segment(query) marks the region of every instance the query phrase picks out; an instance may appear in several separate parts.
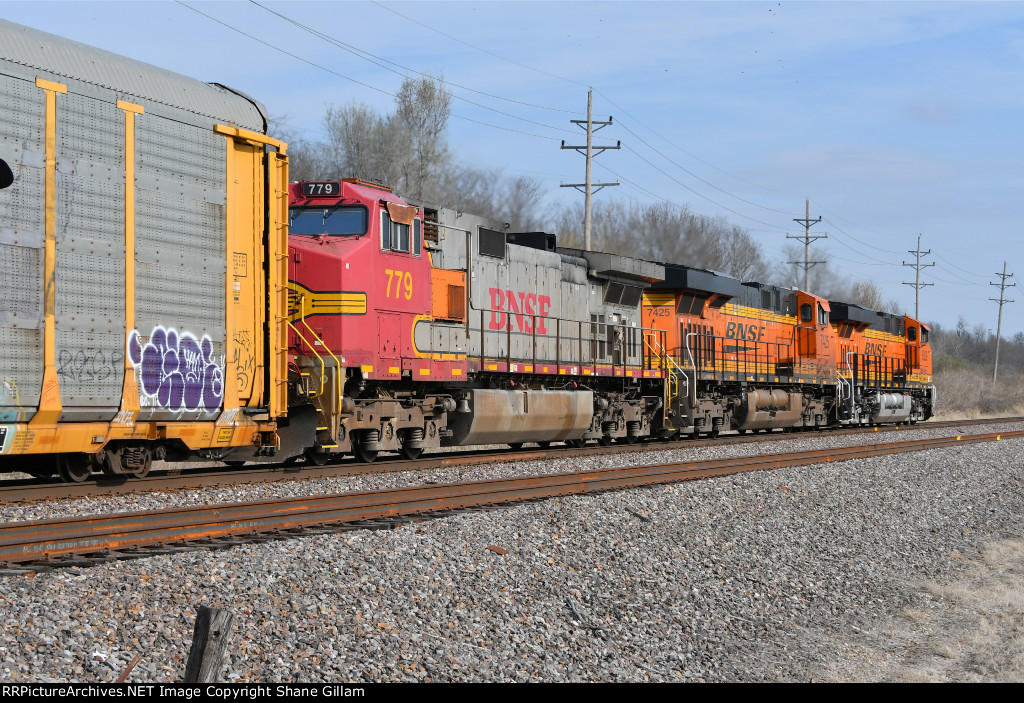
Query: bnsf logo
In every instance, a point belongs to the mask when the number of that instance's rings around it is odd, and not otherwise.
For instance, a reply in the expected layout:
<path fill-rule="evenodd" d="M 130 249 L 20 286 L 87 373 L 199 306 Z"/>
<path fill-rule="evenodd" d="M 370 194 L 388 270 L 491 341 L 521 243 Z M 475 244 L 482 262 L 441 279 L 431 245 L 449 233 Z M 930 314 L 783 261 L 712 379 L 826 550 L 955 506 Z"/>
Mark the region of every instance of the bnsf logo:
<path fill-rule="evenodd" d="M 729 338 L 750 341 L 762 341 L 766 329 L 763 325 L 729 322 L 726 329 L 726 337 Z"/>
<path fill-rule="evenodd" d="M 886 352 L 886 347 L 884 344 L 876 343 L 866 343 L 865 348 L 865 354 L 868 355 L 884 356 Z"/>
<path fill-rule="evenodd" d="M 550 296 L 491 288 L 489 290 L 492 310 L 488 329 L 497 330 L 505 330 L 510 314 L 514 314 L 517 326 L 520 331 L 529 333 L 533 332 L 533 316 L 537 314 L 537 323 L 536 332 L 540 334 L 546 334 L 545 319 L 548 315 L 550 304 Z"/>

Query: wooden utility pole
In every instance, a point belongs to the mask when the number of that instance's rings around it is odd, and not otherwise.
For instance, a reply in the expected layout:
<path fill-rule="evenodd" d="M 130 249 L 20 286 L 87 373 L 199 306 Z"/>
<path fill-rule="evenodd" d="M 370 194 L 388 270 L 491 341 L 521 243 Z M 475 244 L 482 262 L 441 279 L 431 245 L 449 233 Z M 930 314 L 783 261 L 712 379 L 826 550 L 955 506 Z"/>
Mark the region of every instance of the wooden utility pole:
<path fill-rule="evenodd" d="M 788 238 L 804 240 L 805 249 L 803 262 L 797 261 L 791 261 L 790 264 L 794 264 L 803 267 L 804 273 L 803 290 L 809 293 L 809 271 L 812 266 L 817 264 L 826 263 L 823 261 L 809 261 L 809 251 L 810 243 L 818 239 L 823 239 L 828 237 L 827 232 L 826 234 L 810 236 L 810 227 L 815 224 L 820 223 L 822 219 L 820 216 L 815 220 L 810 219 L 809 197 L 806 200 L 806 216 L 804 219 L 794 218 L 794 221 L 805 226 L 805 234 L 803 237 L 791 235 L 786 235 Z"/>
<path fill-rule="evenodd" d="M 578 151 L 586 157 L 585 184 L 561 184 L 561 187 L 572 187 L 585 193 L 585 215 L 584 220 L 585 242 L 585 249 L 589 251 L 591 247 L 591 235 L 592 195 L 604 187 L 621 185 L 617 182 L 592 184 L 592 162 L 595 150 L 598 154 L 609 149 L 620 149 L 621 145 L 620 141 L 614 146 L 593 146 L 593 133 L 598 130 L 613 123 L 613 119 L 610 115 L 609 120 L 596 122 L 593 120 L 592 101 L 592 88 L 588 93 L 587 120 L 571 120 L 571 122 L 580 126 L 586 125 L 587 142 L 585 146 L 568 146 L 563 139 L 560 149 L 570 149 Z"/>
<path fill-rule="evenodd" d="M 931 254 L 930 250 L 923 252 L 921 250 L 921 235 L 919 234 L 916 252 L 910 249 L 907 253 L 916 254 L 916 263 L 909 263 L 903 262 L 903 265 L 913 267 L 916 269 L 915 283 L 903 282 L 904 285 L 914 286 L 915 290 L 915 320 L 921 321 L 919 304 L 920 290 L 921 288 L 934 285 L 933 283 L 921 283 L 920 279 L 921 273 L 921 269 L 935 265 L 935 263 L 925 264 L 921 264 L 921 256 Z"/>
<path fill-rule="evenodd" d="M 999 303 L 999 308 L 993 374 L 993 382 L 995 383 L 997 379 L 999 345 L 1001 334 L 1001 326 L 1002 308 L 1005 303 L 1014 302 L 1013 300 L 1005 299 L 1005 289 L 1009 287 L 1014 287 L 1016 283 L 1007 284 L 1007 279 L 1013 277 L 1013 274 L 1007 274 L 1006 269 L 1007 265 L 1005 261 L 1002 274 L 997 272 L 996 275 L 1001 277 L 1000 283 L 989 283 L 1000 288 L 1000 295 L 999 299 L 989 298 L 993 301 Z"/>

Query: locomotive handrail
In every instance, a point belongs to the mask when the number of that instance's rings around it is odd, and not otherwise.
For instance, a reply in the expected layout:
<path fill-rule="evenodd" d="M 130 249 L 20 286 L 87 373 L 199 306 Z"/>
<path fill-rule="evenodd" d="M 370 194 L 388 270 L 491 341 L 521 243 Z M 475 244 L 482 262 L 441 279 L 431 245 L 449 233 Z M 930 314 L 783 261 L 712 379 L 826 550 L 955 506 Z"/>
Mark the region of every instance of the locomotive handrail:
<path fill-rule="evenodd" d="M 504 358 L 506 364 L 514 363 L 511 351 L 513 336 L 529 336 L 531 347 L 530 356 L 534 365 L 538 362 L 538 341 L 548 340 L 554 344 L 554 358 L 552 363 L 556 365 L 569 364 L 582 368 L 587 367 L 596 372 L 597 366 L 607 364 L 614 368 L 654 368 L 647 360 L 649 355 L 645 354 L 643 344 L 627 341 L 629 331 L 635 331 L 645 339 L 650 334 L 665 336 L 665 331 L 656 328 L 634 327 L 630 325 L 570 319 L 525 312 L 520 312 L 484 307 L 470 307 L 479 313 L 478 327 L 474 328 L 470 322 L 471 316 L 467 313 L 467 334 L 480 333 L 479 362 L 482 370 L 487 358 L 496 359 Z M 621 346 L 598 335 L 597 328 L 602 325 L 613 330 L 622 330 Z M 487 339 L 494 340 L 497 335 L 504 336 L 505 350 L 489 355 L 487 351 Z M 505 315 L 504 325 L 495 328 L 485 327 L 485 317 L 487 313 Z M 575 348 L 575 358 L 562 359 L 562 342 L 571 342 Z M 548 332 L 538 333 L 538 319 L 547 323 L 554 322 L 554 336 Z M 525 330 L 520 322 L 518 330 L 512 320 L 513 316 L 530 320 L 530 328 Z M 598 344 L 608 344 L 608 352 L 601 354 L 593 351 Z M 563 334 L 563 323 L 575 328 L 576 335 Z M 591 353 L 585 353 L 587 340 L 591 343 Z M 616 362 L 615 353 L 618 348 L 621 354 L 620 362 Z M 635 355 L 627 348 L 638 345 Z M 636 356 L 636 363 L 629 363 L 632 356 Z M 588 326 L 589 334 L 583 331 L 584 326 Z"/>
<path fill-rule="evenodd" d="M 333 353 L 320 336 L 315 333 L 302 316 L 300 320 L 313 336 L 314 338 L 332 358 L 335 362 L 339 375 L 341 372 L 342 367 L 340 361 Z M 337 381 L 337 395 L 335 408 L 335 412 L 340 412 L 342 405 L 342 385 L 338 374 L 334 374 Z"/>
<path fill-rule="evenodd" d="M 326 374 L 326 365 L 324 360 L 313 344 L 309 342 L 298 328 L 289 320 L 288 324 L 307 348 L 316 356 L 321 366 L 320 381 L 320 390 L 316 397 L 321 397 L 324 392 L 324 382 Z M 301 322 L 320 345 L 334 360 L 339 371 L 342 367 L 340 361 L 333 353 L 320 336 L 316 334 L 305 319 L 304 312 L 304 300 L 305 294 L 301 294 L 298 300 L 298 307 Z M 340 410 L 342 403 L 342 387 L 339 379 L 337 385 L 337 398 L 335 407 L 336 411 Z"/>
<path fill-rule="evenodd" d="M 779 373 L 778 368 L 779 362 L 783 360 L 782 348 L 792 350 L 793 344 L 785 342 L 764 342 L 752 341 L 753 349 L 726 351 L 724 346 L 726 342 L 744 341 L 697 331 L 686 333 L 683 344 L 690 366 L 694 369 L 695 377 L 697 372 L 724 373 L 731 371 L 728 367 L 730 363 L 734 364 L 733 372 L 739 374 L 767 375 L 772 373 L 772 358 L 769 350 L 774 346 L 777 350 L 774 373 Z M 699 337 L 711 343 L 696 345 L 696 358 L 689 342 L 689 337 Z M 721 369 L 717 368 L 719 357 L 721 361 Z M 763 360 L 760 354 L 763 350 Z"/>
<path fill-rule="evenodd" d="M 692 367 L 693 367 L 694 379 L 693 388 L 692 407 L 696 409 L 697 401 L 696 393 L 697 387 L 697 366 L 690 347 L 690 337 L 699 335 L 700 333 L 695 332 L 688 332 L 684 338 L 684 345 Z"/>
<path fill-rule="evenodd" d="M 644 342 L 654 353 L 654 355 L 666 360 L 679 371 L 685 383 L 687 397 L 689 398 L 689 390 L 690 386 L 689 379 L 685 372 L 667 352 L 667 349 L 656 341 L 648 342 L 648 335 L 644 335 Z M 675 374 L 669 368 L 668 375 L 670 382 L 670 401 L 677 397 L 679 393 L 678 388 L 678 380 Z M 673 396 L 671 393 L 671 384 L 674 379 L 676 383 L 676 392 Z M 656 330 L 663 334 L 664 330 Z"/>
<path fill-rule="evenodd" d="M 319 361 L 321 366 L 320 381 L 320 389 L 316 397 L 322 396 L 325 376 L 325 364 L 323 359 L 313 346 L 309 343 L 295 325 L 289 319 L 286 324 L 293 330 L 305 346 L 309 348 Z"/>

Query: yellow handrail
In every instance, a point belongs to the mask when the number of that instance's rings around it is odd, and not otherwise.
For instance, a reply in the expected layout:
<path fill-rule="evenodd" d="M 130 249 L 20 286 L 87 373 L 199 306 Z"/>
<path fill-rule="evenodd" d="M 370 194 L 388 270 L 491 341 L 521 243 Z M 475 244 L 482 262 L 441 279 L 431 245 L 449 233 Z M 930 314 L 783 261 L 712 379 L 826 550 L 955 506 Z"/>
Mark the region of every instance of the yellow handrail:
<path fill-rule="evenodd" d="M 325 363 L 323 359 L 313 346 L 309 343 L 298 329 L 294 326 L 290 320 L 286 320 L 288 325 L 298 336 L 303 343 L 309 348 L 319 361 L 321 366 L 320 383 L 320 389 L 316 396 L 317 398 L 323 394 L 324 379 L 325 375 Z"/>
<path fill-rule="evenodd" d="M 333 353 L 325 343 L 309 326 L 303 317 L 301 320 L 303 324 L 320 344 L 323 348 L 334 360 L 338 371 L 336 375 L 337 385 L 337 396 L 335 408 L 336 412 L 340 412 L 342 404 L 342 385 L 340 380 L 341 368 L 341 362 Z"/>

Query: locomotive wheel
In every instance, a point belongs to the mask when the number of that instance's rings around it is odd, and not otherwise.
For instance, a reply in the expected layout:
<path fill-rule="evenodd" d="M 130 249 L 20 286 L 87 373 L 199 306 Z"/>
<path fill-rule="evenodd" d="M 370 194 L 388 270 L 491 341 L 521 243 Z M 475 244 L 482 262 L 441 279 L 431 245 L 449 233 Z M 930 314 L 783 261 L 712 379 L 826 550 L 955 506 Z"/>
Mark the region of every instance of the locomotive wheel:
<path fill-rule="evenodd" d="M 586 446 L 586 439 L 581 438 L 573 440 L 567 440 L 566 443 L 567 446 L 575 448 L 582 448 Z"/>
<path fill-rule="evenodd" d="M 399 454 L 406 460 L 416 460 L 422 455 L 423 449 L 422 447 L 412 448 L 402 445 L 399 450 Z"/>
<path fill-rule="evenodd" d="M 612 443 L 612 439 L 609 435 L 604 435 L 598 439 L 598 443 L 602 446 L 608 446 Z"/>
<path fill-rule="evenodd" d="M 738 434 L 742 435 L 746 434 L 747 430 L 745 429 L 739 429 L 737 430 Z"/>
<path fill-rule="evenodd" d="M 719 437 L 720 433 L 720 429 L 718 428 L 713 428 L 709 434 L 709 438 L 715 439 Z"/>
<path fill-rule="evenodd" d="M 329 457 L 328 453 L 318 451 L 314 448 L 306 448 L 304 452 L 305 461 L 313 465 L 321 466 L 327 463 Z"/>
<path fill-rule="evenodd" d="M 235 460 L 224 460 L 223 463 L 229 467 L 234 468 L 238 468 L 242 466 L 246 463 L 245 461 Z"/>
<path fill-rule="evenodd" d="M 57 470 L 62 479 L 66 482 L 71 483 L 80 483 L 85 481 L 92 475 L 92 466 L 88 459 L 84 455 L 72 454 L 60 454 L 57 459 Z"/>
<path fill-rule="evenodd" d="M 638 437 L 635 435 L 627 435 L 617 438 L 617 443 L 628 444 L 634 444 L 638 441 Z"/>
<path fill-rule="evenodd" d="M 364 448 L 360 442 L 353 442 L 353 453 L 358 461 L 366 463 L 371 463 L 375 461 L 379 453 L 379 450 L 369 450 Z"/>

